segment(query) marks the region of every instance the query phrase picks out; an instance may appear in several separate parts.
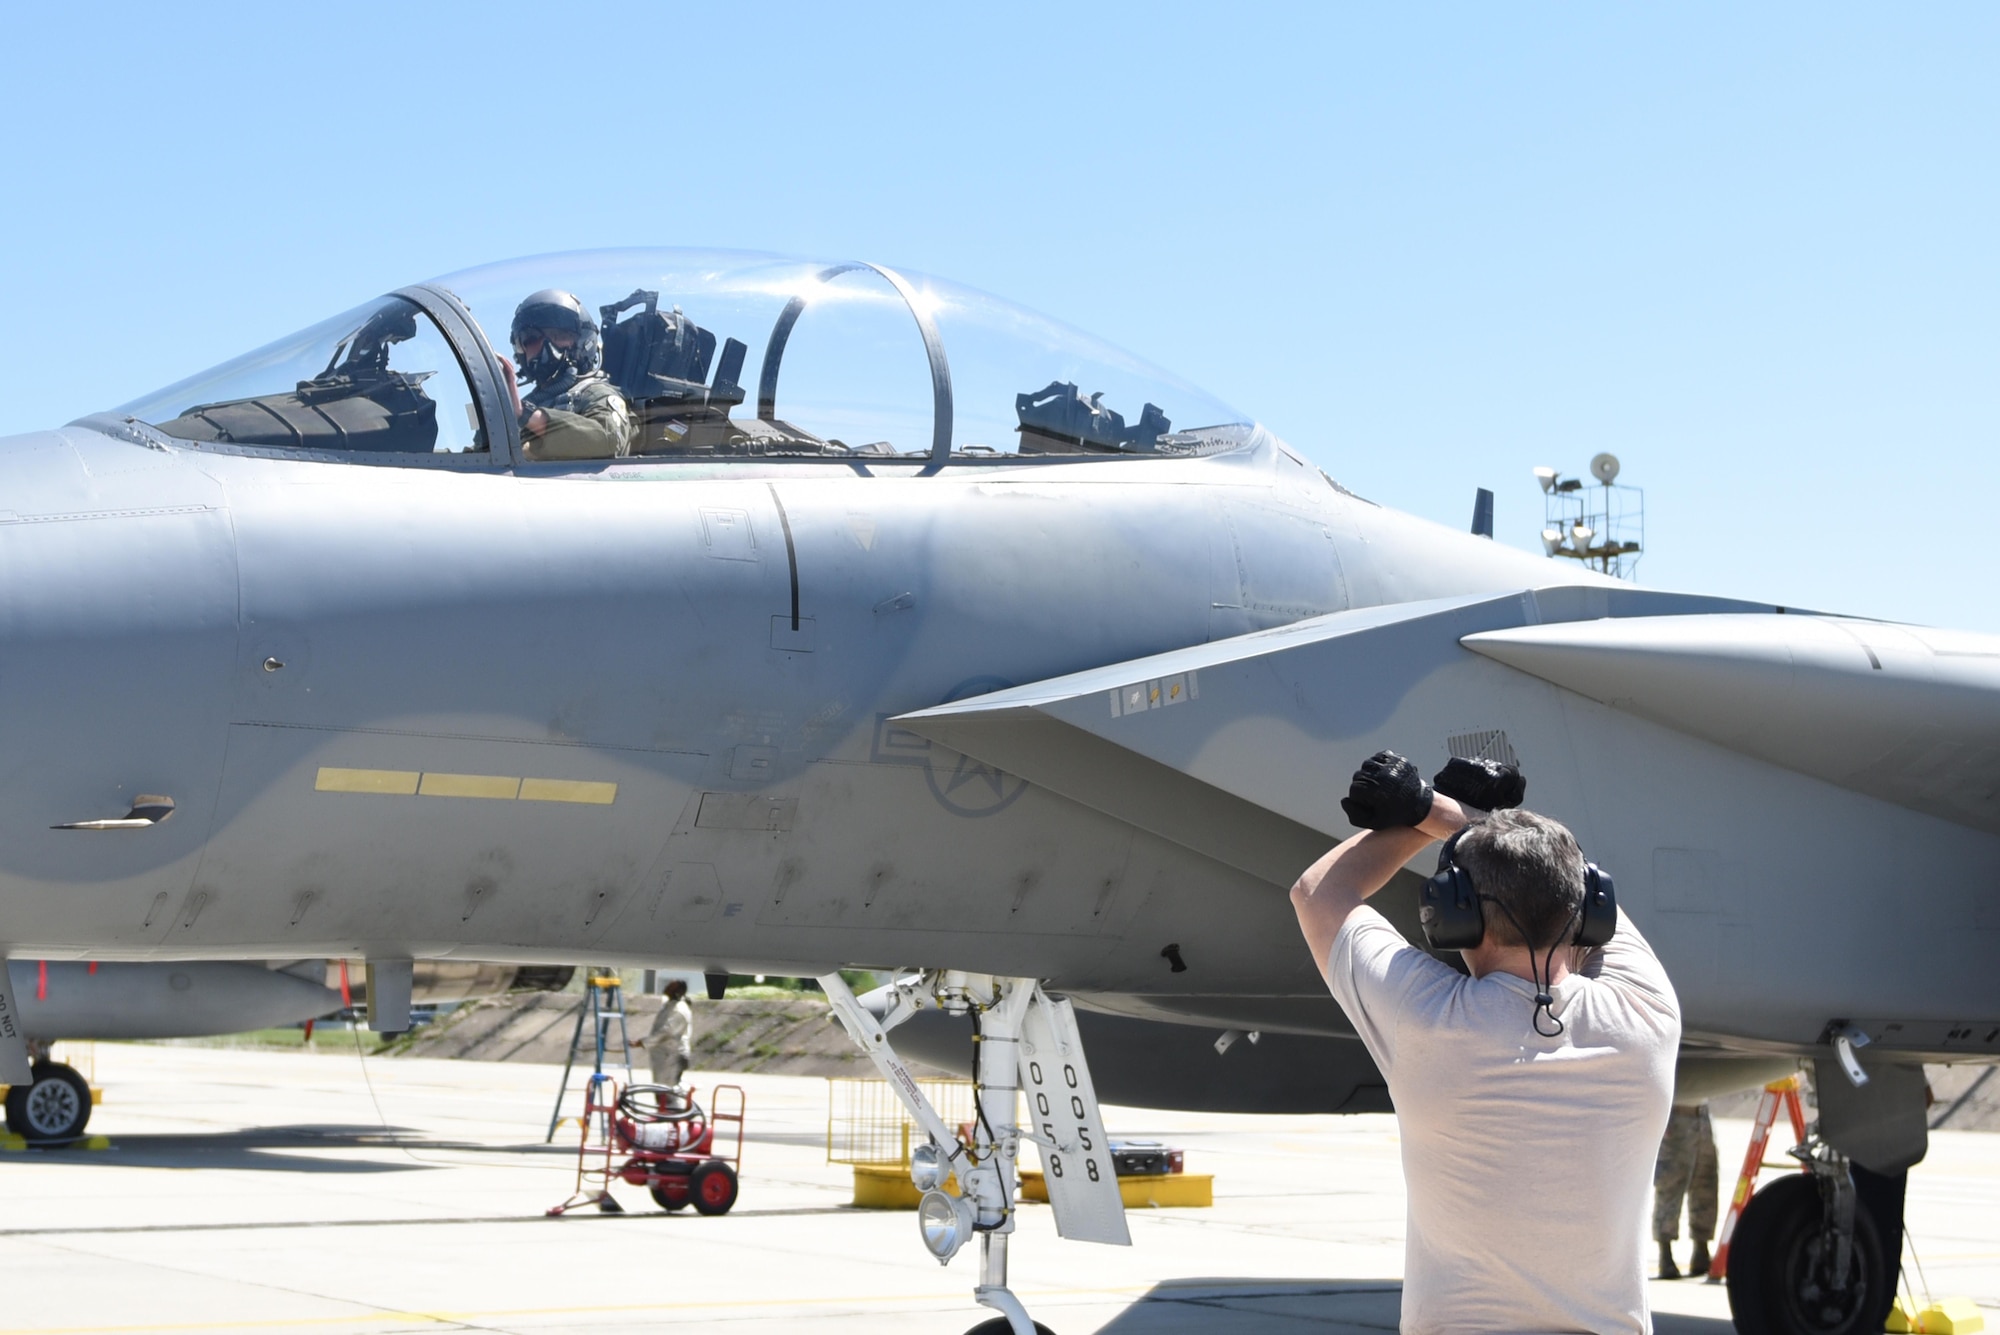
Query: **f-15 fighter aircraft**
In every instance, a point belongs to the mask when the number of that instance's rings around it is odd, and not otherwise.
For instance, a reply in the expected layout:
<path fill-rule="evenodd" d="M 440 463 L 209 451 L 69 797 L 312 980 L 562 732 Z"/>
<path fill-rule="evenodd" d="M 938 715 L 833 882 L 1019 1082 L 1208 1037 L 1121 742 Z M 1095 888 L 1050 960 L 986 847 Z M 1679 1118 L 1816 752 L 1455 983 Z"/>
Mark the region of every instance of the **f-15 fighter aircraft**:
<path fill-rule="evenodd" d="M 1241 1046 L 1272 1106 L 1375 1106 L 1367 1063 L 1297 936 L 1284 887 L 1347 827 L 1336 804 L 1354 763 L 1377 749 L 1518 760 L 1535 806 L 1572 827 L 1670 968 L 1686 1013 L 1684 1092 L 1758 1083 L 1804 1059 L 1818 1063 L 1821 1122 L 1809 1155 L 1823 1189 L 1748 1215 L 1736 1241 L 1746 1324 L 1820 1330 L 1886 1305 L 1901 1194 L 1871 1189 L 1857 1212 L 1851 1169 L 1890 1183 L 1924 1152 L 1922 1061 L 1999 1058 L 2000 639 L 1629 587 L 1378 507 L 1346 490 L 1243 413 L 1077 331 L 974 291 L 874 265 L 636 249 L 538 257 L 408 287 L 111 412 L 0 445 L 0 939 L 13 957 L 130 960 L 364 957 L 389 981 L 421 959 L 576 960 L 822 976 L 854 1035 L 893 1073 L 893 1023 L 939 1005 L 980 1021 L 989 1114 L 968 1150 L 940 1131 L 920 1178 L 951 1159 L 967 1194 L 925 1209 L 925 1241 L 939 1257 L 982 1238 L 981 1300 L 1030 1330 L 1004 1279 L 1018 1141 L 1095 1170 L 1084 1033 L 1116 1026 L 1118 1089 L 1217 1107 L 1216 1075 L 1177 1056 L 1233 1029 L 1270 1036 L 1260 1049 L 1345 1055 L 1295 1077 Z M 1078 1091 L 1076 1126 L 1013 1127 L 1014 1085 L 1042 1091 L 1058 1067 Z M 1057 1219 L 1073 1235 L 1117 1240 L 1124 1226 L 1081 1188 Z M 837 985 L 840 966 L 916 970 L 865 1005 Z M 1413 926 L 1414 871 L 1382 899 Z M 1805 1228 L 1811 1247 L 1757 1246 Z"/>

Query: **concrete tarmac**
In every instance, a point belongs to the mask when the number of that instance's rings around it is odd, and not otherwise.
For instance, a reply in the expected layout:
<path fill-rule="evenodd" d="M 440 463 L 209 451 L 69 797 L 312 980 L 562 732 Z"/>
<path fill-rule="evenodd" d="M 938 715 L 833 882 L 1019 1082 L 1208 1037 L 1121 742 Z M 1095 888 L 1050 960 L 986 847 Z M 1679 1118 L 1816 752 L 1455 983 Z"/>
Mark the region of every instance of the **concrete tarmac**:
<path fill-rule="evenodd" d="M 728 1217 L 659 1213 L 640 1189 L 620 1189 L 628 1214 L 543 1217 L 573 1186 L 574 1148 L 540 1144 L 559 1071 L 537 1066 L 103 1044 L 96 1048 L 96 1079 L 108 1092 L 91 1128 L 112 1137 L 114 1149 L 0 1154 L 6 1213 L 0 1224 L 0 1333 L 207 1331 L 374 1335 L 443 1330 L 612 1334 L 670 1329 L 757 1335 L 808 1328 L 829 1335 L 957 1335 L 991 1314 L 973 1306 L 974 1249 L 943 1269 L 920 1248 L 913 1215 L 852 1210 L 848 1169 L 825 1163 L 827 1084 L 809 1077 L 745 1075 L 750 1120 L 740 1203 Z M 1131 1249 L 1061 1242 L 1046 1207 L 1026 1205 L 1014 1245 L 1013 1284 L 1036 1317 L 1061 1335 L 1393 1331 L 1398 1313 L 1404 1206 L 1393 1117 L 1250 1117 L 1108 1109 L 1114 1135 L 1161 1138 L 1186 1149 L 1190 1170 L 1217 1174 L 1214 1209 L 1131 1211 Z M 1932 1291 L 1977 1298 L 2000 1330 L 2000 1135 L 1940 1131 L 1912 1181 L 1908 1219 Z M 1721 1335 L 1730 1328 L 1720 1287 L 1683 1281 L 1650 1285 L 1662 1335 Z M 1740 1165 L 1748 1123 L 1718 1122 L 1725 1175 Z"/>

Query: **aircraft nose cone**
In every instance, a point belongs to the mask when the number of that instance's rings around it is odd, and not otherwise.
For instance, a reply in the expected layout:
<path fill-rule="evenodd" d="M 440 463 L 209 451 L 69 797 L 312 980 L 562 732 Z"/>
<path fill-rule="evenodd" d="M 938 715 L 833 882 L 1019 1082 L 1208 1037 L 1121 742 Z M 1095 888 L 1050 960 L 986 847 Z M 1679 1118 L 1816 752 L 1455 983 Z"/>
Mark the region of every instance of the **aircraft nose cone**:
<path fill-rule="evenodd" d="M 221 488 L 172 451 L 74 428 L 0 440 L 0 676 L 8 701 L 0 716 L 0 830 L 0 892 L 26 881 L 44 890 L 132 876 L 192 855 L 206 831 L 221 767 L 237 628 L 236 552 Z M 64 895 L 6 895 L 11 940 L 61 939 Z M 125 817 L 139 794 L 166 795 L 176 802 L 176 818 L 141 831 L 50 828 Z"/>

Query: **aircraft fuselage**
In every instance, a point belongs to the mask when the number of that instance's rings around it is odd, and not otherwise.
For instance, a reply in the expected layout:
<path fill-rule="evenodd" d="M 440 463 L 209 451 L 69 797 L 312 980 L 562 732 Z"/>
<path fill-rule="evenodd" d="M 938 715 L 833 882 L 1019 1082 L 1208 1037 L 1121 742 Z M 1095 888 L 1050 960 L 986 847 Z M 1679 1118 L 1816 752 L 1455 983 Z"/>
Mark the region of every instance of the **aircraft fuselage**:
<path fill-rule="evenodd" d="M 1043 978 L 1076 992 L 1154 997 L 1162 1012 L 1321 1033 L 1346 1029 L 1293 930 L 1282 877 L 1232 867 L 938 745 L 891 720 L 912 710 L 1345 610 L 1560 583 L 1549 563 L 1354 499 L 1268 437 L 1241 453 L 1200 460 L 968 464 L 927 476 L 891 465 L 624 460 L 491 471 L 397 468 L 200 451 L 77 428 L 0 443 L 12 517 L 0 526 L 0 756 L 0 918 L 11 954 L 61 958 L 467 957 L 547 962 L 591 958 L 806 975 L 845 965 L 932 964 Z M 1893 829 L 1909 860 L 1868 873 L 1944 883 L 1991 852 L 1993 838 L 1737 756 L 1727 764 L 1804 822 L 1789 830 L 1728 810 L 1727 785 L 1694 792 L 1678 779 L 1708 745 L 1596 706 L 1587 730 L 1538 683 L 1518 718 L 1454 718 L 1432 706 L 1402 747 L 1424 756 L 1449 727 L 1508 727 L 1530 776 L 1530 803 L 1572 823 L 1594 857 L 1617 870 L 1627 907 L 1690 981 L 1689 1030 L 1756 1043 L 1812 1043 L 1828 1012 L 1927 1014 L 1941 1003 L 1895 970 L 1858 972 L 1868 930 L 1809 918 L 1813 880 L 1853 881 L 1853 857 L 1817 840 L 1854 820 Z M 1757 896 L 1692 916 L 1659 909 L 1649 883 L 1658 849 L 1687 844 L 1743 869 Z M 1728 968 L 1747 967 L 1788 932 L 1815 945 L 1791 962 L 1796 996 L 1762 1013 L 1743 1013 Z M 119 816 L 139 793 L 172 797 L 174 816 L 145 830 L 85 831 L 52 826 Z M 1361 749 L 1310 780 L 1337 790 Z M 1646 748 L 1677 749 L 1675 767 L 1649 767 Z M 1793 881 L 1756 871 L 1780 849 Z M 1175 973 L 1160 952 L 1171 942 L 1189 965 Z"/>

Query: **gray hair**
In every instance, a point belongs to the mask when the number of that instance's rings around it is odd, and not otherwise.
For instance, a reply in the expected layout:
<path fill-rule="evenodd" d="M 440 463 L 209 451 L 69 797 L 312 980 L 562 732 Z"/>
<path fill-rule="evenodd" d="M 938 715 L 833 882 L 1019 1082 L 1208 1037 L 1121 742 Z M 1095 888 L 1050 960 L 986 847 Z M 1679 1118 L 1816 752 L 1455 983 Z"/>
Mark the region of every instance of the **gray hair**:
<path fill-rule="evenodd" d="M 1498 810 L 1468 827 L 1458 839 L 1454 855 L 1481 895 L 1487 939 L 1499 945 L 1545 948 L 1567 941 L 1577 923 L 1584 890 L 1584 858 L 1571 832 L 1560 823 L 1523 809 Z"/>

